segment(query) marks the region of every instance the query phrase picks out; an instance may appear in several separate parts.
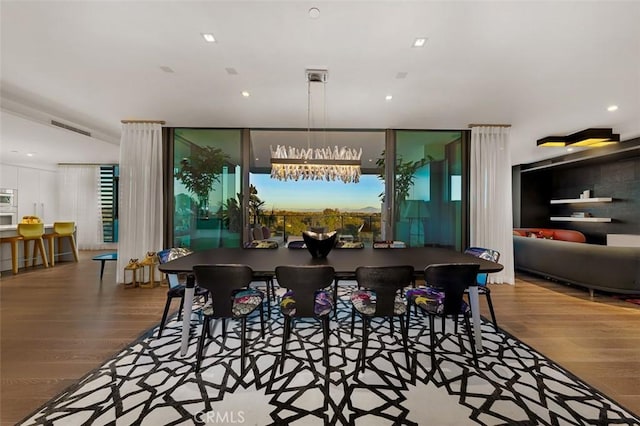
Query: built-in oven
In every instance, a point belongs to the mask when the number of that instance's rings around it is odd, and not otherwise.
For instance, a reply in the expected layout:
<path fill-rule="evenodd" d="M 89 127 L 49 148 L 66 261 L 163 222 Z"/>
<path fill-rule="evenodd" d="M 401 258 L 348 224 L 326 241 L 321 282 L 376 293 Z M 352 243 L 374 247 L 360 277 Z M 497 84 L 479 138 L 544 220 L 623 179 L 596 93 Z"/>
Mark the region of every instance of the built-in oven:
<path fill-rule="evenodd" d="M 0 208 L 6 209 L 11 208 L 17 208 L 17 190 L 15 189 L 0 188 Z"/>

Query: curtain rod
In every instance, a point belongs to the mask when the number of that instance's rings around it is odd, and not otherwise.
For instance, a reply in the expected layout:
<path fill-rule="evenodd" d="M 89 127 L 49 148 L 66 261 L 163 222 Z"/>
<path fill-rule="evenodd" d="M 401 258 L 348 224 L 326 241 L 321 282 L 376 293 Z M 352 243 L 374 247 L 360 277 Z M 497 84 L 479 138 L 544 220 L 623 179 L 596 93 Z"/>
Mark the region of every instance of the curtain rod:
<path fill-rule="evenodd" d="M 477 127 L 487 126 L 492 127 L 511 127 L 511 124 L 470 124 L 469 123 L 468 128 Z"/>
<path fill-rule="evenodd" d="M 117 163 L 85 163 L 80 162 L 76 163 L 57 163 L 57 165 L 62 166 L 104 166 L 117 165 Z"/>
<path fill-rule="evenodd" d="M 121 120 L 122 125 L 123 124 L 138 123 L 146 123 L 159 124 L 164 125 L 166 122 L 163 120 L 128 120 L 124 119 L 126 120 Z"/>

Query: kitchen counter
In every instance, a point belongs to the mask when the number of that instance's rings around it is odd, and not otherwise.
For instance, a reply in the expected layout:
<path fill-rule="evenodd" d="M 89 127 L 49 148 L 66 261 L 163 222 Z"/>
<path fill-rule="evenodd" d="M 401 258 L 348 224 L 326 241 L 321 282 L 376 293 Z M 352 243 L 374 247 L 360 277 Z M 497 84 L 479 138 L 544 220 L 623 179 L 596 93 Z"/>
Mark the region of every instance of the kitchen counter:
<path fill-rule="evenodd" d="M 11 274 L 11 248 L 10 244 L 4 243 L 0 245 L 0 271 L 2 271 L 2 275 Z M 62 254 L 56 257 L 56 263 L 60 261 L 74 261 L 70 245 L 66 239 L 57 242 L 62 243 L 62 247 L 59 249 Z M 17 235 L 17 224 L 11 225 L 0 225 L 0 237 L 9 237 Z M 19 253 L 18 254 L 19 260 L 18 264 L 20 269 L 24 267 L 24 256 L 23 252 L 24 248 L 24 243 L 19 243 L 18 248 Z M 53 233 L 53 224 L 44 224 L 44 230 L 45 234 Z M 40 257 L 36 256 L 36 265 L 41 265 L 42 263 Z M 30 251 L 32 251 L 34 243 L 32 241 L 29 245 Z M 45 249 L 48 250 L 47 245 L 45 241 Z"/>

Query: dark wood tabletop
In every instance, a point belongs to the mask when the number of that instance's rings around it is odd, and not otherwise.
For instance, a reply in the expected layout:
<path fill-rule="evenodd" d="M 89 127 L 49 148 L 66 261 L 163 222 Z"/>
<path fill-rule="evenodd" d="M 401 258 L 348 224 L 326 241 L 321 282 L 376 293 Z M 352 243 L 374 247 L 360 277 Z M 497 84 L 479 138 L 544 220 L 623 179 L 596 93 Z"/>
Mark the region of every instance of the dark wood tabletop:
<path fill-rule="evenodd" d="M 362 249 L 333 249 L 325 259 L 314 259 L 306 249 L 290 249 L 286 248 L 268 249 L 220 248 L 199 251 L 172 261 L 159 265 L 159 269 L 166 273 L 186 273 L 191 272 L 194 265 L 201 264 L 245 264 L 251 267 L 255 273 L 273 273 L 278 265 L 329 265 L 334 267 L 336 273 L 353 273 L 358 266 L 381 266 L 412 265 L 417 273 L 422 272 L 427 265 L 445 263 L 479 263 L 481 272 L 498 272 L 504 268 L 501 264 L 489 261 L 449 249 L 426 247 L 425 248 L 383 249 L 366 248 Z"/>

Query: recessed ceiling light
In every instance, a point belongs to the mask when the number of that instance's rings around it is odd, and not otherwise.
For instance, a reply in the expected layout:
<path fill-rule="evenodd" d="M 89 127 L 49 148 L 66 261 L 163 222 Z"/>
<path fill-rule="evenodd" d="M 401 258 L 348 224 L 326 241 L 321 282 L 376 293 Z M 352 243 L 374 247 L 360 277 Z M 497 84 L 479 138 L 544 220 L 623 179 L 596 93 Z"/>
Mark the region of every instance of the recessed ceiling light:
<path fill-rule="evenodd" d="M 393 96 L 391 95 L 386 95 L 385 97 L 386 98 L 384 99 L 388 101 L 393 99 Z"/>
<path fill-rule="evenodd" d="M 313 7 L 309 9 L 308 14 L 309 12 L 309 17 L 313 19 L 317 19 L 320 15 L 320 11 L 318 8 L 314 7 Z"/>
<path fill-rule="evenodd" d="M 427 40 L 427 38 L 416 38 L 413 43 L 412 46 L 415 47 L 423 47 L 425 44 Z"/>
<path fill-rule="evenodd" d="M 167 66 L 160 66 L 160 69 L 165 72 L 168 73 L 174 73 L 174 70 L 171 68 Z"/>
<path fill-rule="evenodd" d="M 30 152 L 26 154 L 28 157 L 33 157 L 34 155 L 34 153 Z"/>
<path fill-rule="evenodd" d="M 250 95 L 251 94 L 247 91 L 242 91 L 241 93 L 243 97 L 249 97 Z"/>
<path fill-rule="evenodd" d="M 395 78 L 398 79 L 405 79 L 407 77 L 408 73 L 406 72 L 398 72 Z"/>
<path fill-rule="evenodd" d="M 618 106 L 616 105 L 611 105 L 606 109 L 611 112 L 618 110 Z"/>
<path fill-rule="evenodd" d="M 206 42 L 212 43 L 216 42 L 216 40 L 213 34 L 209 33 L 201 33 L 202 37 L 204 38 Z"/>
<path fill-rule="evenodd" d="M 232 67 L 226 67 L 225 70 L 229 75 L 238 75 L 238 73 L 236 69 Z"/>

